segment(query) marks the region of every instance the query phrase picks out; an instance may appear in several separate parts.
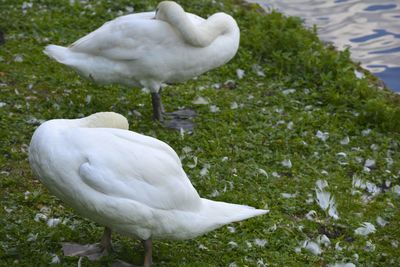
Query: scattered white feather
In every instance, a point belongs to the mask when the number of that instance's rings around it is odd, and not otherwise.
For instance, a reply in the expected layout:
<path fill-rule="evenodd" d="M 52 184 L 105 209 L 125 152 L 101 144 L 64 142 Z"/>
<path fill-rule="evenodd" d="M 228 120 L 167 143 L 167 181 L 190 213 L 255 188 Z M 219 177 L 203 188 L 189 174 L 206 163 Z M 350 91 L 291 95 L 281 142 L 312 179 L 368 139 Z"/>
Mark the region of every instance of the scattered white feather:
<path fill-rule="evenodd" d="M 399 247 L 399 241 L 395 240 L 392 240 L 391 243 L 392 247 L 397 248 Z"/>
<path fill-rule="evenodd" d="M 328 175 L 330 174 L 325 170 L 323 170 L 322 169 L 321 174 Z"/>
<path fill-rule="evenodd" d="M 9 214 L 10 213 L 14 211 L 14 209 L 12 208 L 4 207 L 4 210 L 7 211 L 5 212 Z"/>
<path fill-rule="evenodd" d="M 325 180 L 317 180 L 316 182 L 316 186 L 319 190 L 323 190 L 324 188 L 328 187 L 328 182 Z"/>
<path fill-rule="evenodd" d="M 229 241 L 228 244 L 229 245 L 233 247 L 238 247 L 238 244 L 237 243 L 233 241 Z"/>
<path fill-rule="evenodd" d="M 235 102 L 231 102 L 230 107 L 232 109 L 237 109 L 239 107 L 237 103 L 238 102 L 233 101 Z"/>
<path fill-rule="evenodd" d="M 261 66 L 257 64 L 253 64 L 252 67 L 252 69 L 258 76 L 265 77 L 265 75 L 264 71 L 263 71 Z"/>
<path fill-rule="evenodd" d="M 275 224 L 270 227 L 268 229 L 269 232 L 275 232 L 277 228 L 277 225 Z"/>
<path fill-rule="evenodd" d="M 192 102 L 193 104 L 198 105 L 206 105 L 210 103 L 204 98 L 200 96 L 199 96 L 194 100 Z"/>
<path fill-rule="evenodd" d="M 264 267 L 268 266 L 265 262 L 264 264 L 264 260 L 261 258 L 262 259 L 257 259 L 257 266 L 260 267 Z"/>
<path fill-rule="evenodd" d="M 220 195 L 219 191 L 217 189 L 213 189 L 215 190 L 210 194 L 208 196 L 212 198 L 214 198 Z"/>
<path fill-rule="evenodd" d="M 47 225 L 50 227 L 54 227 L 61 223 L 63 221 L 59 218 L 49 218 L 47 221 Z"/>
<path fill-rule="evenodd" d="M 202 244 L 201 244 L 197 247 L 201 250 L 208 250 L 208 248 Z"/>
<path fill-rule="evenodd" d="M 16 55 L 14 58 L 14 62 L 18 62 L 19 63 L 24 61 L 23 56 L 21 55 Z"/>
<path fill-rule="evenodd" d="M 250 94 L 249 94 L 247 98 L 249 100 L 254 99 L 254 95 Z"/>
<path fill-rule="evenodd" d="M 133 13 L 134 9 L 134 7 L 130 6 L 126 6 L 125 9 L 128 13 Z"/>
<path fill-rule="evenodd" d="M 339 216 L 336 208 L 336 204 L 335 200 L 333 196 L 331 196 L 330 192 L 329 192 L 316 188 L 316 200 L 321 209 L 325 211 L 328 210 L 328 215 L 335 219 L 335 220 L 339 218 Z"/>
<path fill-rule="evenodd" d="M 288 95 L 296 92 L 296 89 L 286 89 L 281 92 L 285 95 Z"/>
<path fill-rule="evenodd" d="M 38 234 L 38 233 L 35 234 L 31 233 L 28 235 L 27 241 L 30 242 L 35 242 L 37 240 Z"/>
<path fill-rule="evenodd" d="M 386 226 L 388 223 L 388 221 L 387 221 L 381 217 L 379 215 L 376 219 L 377 224 L 382 227 Z"/>
<path fill-rule="evenodd" d="M 356 70 L 354 70 L 354 73 L 357 79 L 363 79 L 365 77 L 364 73 L 360 72 Z"/>
<path fill-rule="evenodd" d="M 309 251 L 313 254 L 316 255 L 320 255 L 322 252 L 320 247 L 316 242 L 312 241 L 304 241 L 303 245 L 303 249 L 304 248 Z"/>
<path fill-rule="evenodd" d="M 359 178 L 355 176 L 353 176 L 353 179 L 352 184 L 354 188 L 356 188 L 365 189 L 366 187 L 366 183 L 364 182 Z"/>
<path fill-rule="evenodd" d="M 232 226 L 227 226 L 228 231 L 231 233 L 235 233 L 236 232 L 236 228 Z"/>
<path fill-rule="evenodd" d="M 232 262 L 227 266 L 230 267 L 237 267 L 239 266 L 235 263 L 237 262 Z"/>
<path fill-rule="evenodd" d="M 361 132 L 363 136 L 368 136 L 371 132 L 372 130 L 368 128 L 369 129 L 366 129 Z"/>
<path fill-rule="evenodd" d="M 335 250 L 340 251 L 344 250 L 342 249 L 344 248 L 340 246 L 340 242 L 337 242 L 335 245 Z"/>
<path fill-rule="evenodd" d="M 287 125 L 287 129 L 292 130 L 294 126 L 294 124 L 291 120 Z"/>
<path fill-rule="evenodd" d="M 182 151 L 187 154 L 193 151 L 193 149 L 191 147 L 187 146 L 186 146 L 182 148 Z"/>
<path fill-rule="evenodd" d="M 288 193 L 281 193 L 281 196 L 286 199 L 295 198 L 297 195 L 297 193 L 292 194 Z"/>
<path fill-rule="evenodd" d="M 372 224 L 368 222 L 364 222 L 361 227 L 360 227 L 355 230 L 355 234 L 359 235 L 366 236 L 370 234 L 375 232 L 376 230 L 375 226 Z"/>
<path fill-rule="evenodd" d="M 327 132 L 321 132 L 319 129 L 316 134 L 316 137 L 325 142 L 329 137 L 329 133 Z"/>
<path fill-rule="evenodd" d="M 7 105 L 5 102 L 0 102 L 0 108 L 1 108 Z"/>
<path fill-rule="evenodd" d="M 25 192 L 24 193 L 24 198 L 26 201 L 29 197 L 31 193 L 32 192 L 27 191 Z"/>
<path fill-rule="evenodd" d="M 340 143 L 342 145 L 348 145 L 350 141 L 350 138 L 347 136 L 341 140 Z"/>
<path fill-rule="evenodd" d="M 90 104 L 91 100 L 92 100 L 92 96 L 91 95 L 87 95 L 85 99 L 86 104 Z"/>
<path fill-rule="evenodd" d="M 400 186 L 398 185 L 394 185 L 396 186 L 392 187 L 392 191 L 396 194 L 400 196 Z"/>
<path fill-rule="evenodd" d="M 366 182 L 366 185 L 367 191 L 373 195 L 376 195 L 380 193 L 381 191 L 381 189 L 373 183 L 371 182 Z"/>
<path fill-rule="evenodd" d="M 255 240 L 254 238 L 254 244 L 259 247 L 265 247 L 265 246 L 267 243 L 268 242 L 264 239 L 260 239 L 256 238 Z"/>
<path fill-rule="evenodd" d="M 264 169 L 260 168 L 259 167 L 258 171 L 261 175 L 266 176 L 268 179 L 268 174 Z"/>
<path fill-rule="evenodd" d="M 367 239 L 366 244 L 364 248 L 364 250 L 368 252 L 372 252 L 375 251 L 376 247 L 375 244 L 372 243 L 372 241 L 368 240 Z"/>
<path fill-rule="evenodd" d="M 317 214 L 315 210 L 310 210 L 305 216 L 308 220 L 313 221 L 314 221 L 316 216 L 317 216 Z"/>
<path fill-rule="evenodd" d="M 50 264 L 59 264 L 61 262 L 59 257 L 55 254 L 52 253 L 51 255 L 52 257 Z"/>
<path fill-rule="evenodd" d="M 326 247 L 330 246 L 331 242 L 329 238 L 325 235 L 320 235 L 322 236 L 319 236 L 317 240 L 318 244 L 321 244 L 325 246 Z"/>
<path fill-rule="evenodd" d="M 187 166 L 192 169 L 196 167 L 198 162 L 198 159 L 195 155 L 193 158 L 194 163 L 192 164 L 188 164 Z"/>
<path fill-rule="evenodd" d="M 352 263 L 348 263 L 336 262 L 338 263 L 330 264 L 329 263 L 328 267 L 356 267 L 356 265 Z"/>
<path fill-rule="evenodd" d="M 374 168 L 376 164 L 376 161 L 373 159 L 367 159 L 364 164 L 364 167 L 370 168 Z"/>
<path fill-rule="evenodd" d="M 211 86 L 215 89 L 220 89 L 221 88 L 221 84 L 220 83 L 216 83 Z"/>
<path fill-rule="evenodd" d="M 211 166 L 208 164 L 204 164 L 201 170 L 200 171 L 200 176 L 204 176 L 208 174 L 208 168 Z"/>
<path fill-rule="evenodd" d="M 276 178 L 279 178 L 281 176 L 276 172 L 272 172 L 271 175 Z M 398 189 L 400 190 L 400 188 Z M 399 192 L 400 192 L 400 191 L 399 191 Z"/>
<path fill-rule="evenodd" d="M 312 204 L 314 201 L 313 197 L 308 197 L 310 198 L 306 199 L 306 203 L 308 204 Z"/>
<path fill-rule="evenodd" d="M 376 151 L 380 148 L 379 147 L 377 144 L 373 144 L 370 146 L 371 150 Z"/>
<path fill-rule="evenodd" d="M 223 162 L 227 161 L 230 159 L 226 156 L 225 156 L 220 160 Z"/>
<path fill-rule="evenodd" d="M 245 71 L 239 68 L 237 69 L 236 70 L 236 74 L 238 78 L 238 79 L 242 79 L 245 75 Z"/>
<path fill-rule="evenodd" d="M 283 166 L 290 169 L 291 167 L 292 169 L 292 164 L 290 159 L 285 159 L 281 162 L 282 166 Z"/>
<path fill-rule="evenodd" d="M 348 155 L 344 152 L 340 152 L 335 155 L 346 158 L 347 156 Z"/>
<path fill-rule="evenodd" d="M 37 222 L 42 221 L 47 221 L 47 215 L 46 215 L 42 213 L 37 213 L 35 216 L 34 220 Z"/>
<path fill-rule="evenodd" d="M 210 108 L 210 112 L 215 113 L 220 111 L 219 107 L 215 105 L 211 105 Z"/>

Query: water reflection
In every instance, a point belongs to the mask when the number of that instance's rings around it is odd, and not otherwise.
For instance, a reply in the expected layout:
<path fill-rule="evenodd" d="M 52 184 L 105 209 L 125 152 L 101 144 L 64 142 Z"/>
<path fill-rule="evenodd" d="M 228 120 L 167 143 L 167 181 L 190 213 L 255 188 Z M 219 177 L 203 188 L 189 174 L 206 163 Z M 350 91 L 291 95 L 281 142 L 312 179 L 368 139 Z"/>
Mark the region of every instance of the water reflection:
<path fill-rule="evenodd" d="M 362 66 L 368 69 L 374 73 L 386 83 L 388 87 L 396 91 L 400 91 L 400 5 L 397 1 L 381 0 L 293 0 L 248 0 L 248 2 L 257 2 L 268 11 L 274 9 L 290 15 L 297 16 L 304 18 L 307 25 L 311 26 L 315 24 L 318 28 L 318 33 L 323 40 L 333 42 L 340 49 L 350 47 L 353 59 L 362 63 Z"/>

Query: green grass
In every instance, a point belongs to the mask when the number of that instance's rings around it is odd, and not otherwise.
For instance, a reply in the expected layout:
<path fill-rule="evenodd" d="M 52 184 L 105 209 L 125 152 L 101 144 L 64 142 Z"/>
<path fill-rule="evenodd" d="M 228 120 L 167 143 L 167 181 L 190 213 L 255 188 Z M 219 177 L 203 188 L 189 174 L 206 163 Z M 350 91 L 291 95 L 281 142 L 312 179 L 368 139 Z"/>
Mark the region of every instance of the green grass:
<path fill-rule="evenodd" d="M 351 262 L 361 266 L 400 266 L 400 255 L 396 246 L 400 238 L 399 196 L 392 192 L 395 185 L 399 185 L 400 156 L 399 147 L 400 118 L 399 97 L 390 91 L 379 89 L 379 84 L 368 72 L 365 79 L 357 79 L 353 72 L 360 67 L 350 61 L 348 51 L 340 52 L 320 42 L 314 30 L 305 30 L 298 18 L 286 18 L 278 13 L 263 15 L 256 6 L 245 6 L 235 1 L 195 1 L 180 1 L 186 10 L 205 16 L 221 10 L 234 15 L 241 29 L 241 46 L 235 58 L 224 66 L 183 84 L 166 88 L 163 92 L 166 109 L 171 110 L 182 105 L 198 111 L 196 131 L 190 135 L 166 129 L 151 120 L 151 97 L 139 90 L 115 86 L 97 86 L 80 78 L 71 70 L 47 58 L 42 52 L 45 45 L 51 43 L 66 45 L 115 17 L 129 5 L 137 12 L 154 9 L 155 1 L 100 1 L 70 4 L 66 1 L 37 0 L 23 14 L 22 9 L 23 1 L 0 0 L 0 29 L 6 33 L 6 43 L 0 46 L 0 103 L 0 139 L 0 266 L 48 266 L 55 253 L 63 266 L 77 266 L 78 258 L 62 257 L 60 242 L 67 241 L 85 243 L 98 241 L 102 232 L 102 227 L 80 217 L 49 193 L 32 174 L 27 159 L 27 149 L 33 132 L 41 120 L 56 118 L 74 118 L 100 111 L 116 111 L 128 117 L 131 130 L 156 137 L 170 144 L 183 158 L 183 166 L 201 196 L 224 201 L 251 205 L 260 208 L 267 207 L 271 210 L 269 214 L 231 225 L 237 230 L 232 234 L 226 226 L 198 238 L 186 241 L 154 241 L 154 266 L 235 266 L 262 266 L 262 262 L 271 266 L 323 266 L 337 262 Z M 82 266 L 104 266 L 119 258 L 131 262 L 140 262 L 142 251 L 139 242 L 116 235 L 114 239 L 115 252 L 97 264 L 82 260 Z M 319 179 L 327 180 L 328 189 L 336 199 L 340 219 L 334 220 L 315 203 L 315 182 Z M 304 240 L 315 240 L 324 233 L 332 241 L 319 256 L 304 250 L 295 252 Z M 382 192 L 374 196 L 364 188 L 352 195 L 352 181 L 356 177 L 382 187 Z M 48 216 L 62 219 L 63 223 L 55 227 L 33 220 L 43 207 L 50 208 Z M 376 225 L 376 232 L 365 237 L 355 235 L 354 231 L 363 221 Z M 228 80 L 235 80 L 235 88 L 214 89 L 214 83 L 224 84 Z M 209 105 L 195 105 L 191 102 L 199 96 L 209 99 Z M 368 173 L 364 168 L 365 159 L 374 159 L 377 163 Z M 312 209 L 318 213 L 314 221 L 307 220 L 305 216 Z M 318 131 L 330 133 L 325 142 L 315 136 Z M 378 215 L 389 222 L 383 228 L 375 222 Z M 239 67 L 247 74 L 240 81 L 235 74 Z M 207 176 L 201 176 L 200 171 L 206 163 L 210 165 Z M 258 64 L 266 76 L 259 76 L 254 70 L 254 64 Z M 256 246 L 254 239 L 263 239 L 267 241 L 264 247 Z M 292 168 L 283 167 L 281 161 L 291 159 Z M 210 105 L 219 106 L 220 112 L 210 112 Z M 351 141 L 346 146 L 340 143 L 347 135 Z M 296 194 L 294 198 L 283 198 L 282 193 Z M 198 160 L 197 167 L 190 168 L 195 156 Z M 373 243 L 374 250 L 366 249 L 367 242 Z M 142 117 L 133 116 L 132 110 L 140 112 Z M 233 102 L 238 104 L 238 109 L 230 109 Z M 338 241 L 342 250 L 334 249 Z M 340 152 L 346 153 L 347 157 L 337 156 Z M 17 62 L 18 55 L 22 56 L 23 62 Z"/>

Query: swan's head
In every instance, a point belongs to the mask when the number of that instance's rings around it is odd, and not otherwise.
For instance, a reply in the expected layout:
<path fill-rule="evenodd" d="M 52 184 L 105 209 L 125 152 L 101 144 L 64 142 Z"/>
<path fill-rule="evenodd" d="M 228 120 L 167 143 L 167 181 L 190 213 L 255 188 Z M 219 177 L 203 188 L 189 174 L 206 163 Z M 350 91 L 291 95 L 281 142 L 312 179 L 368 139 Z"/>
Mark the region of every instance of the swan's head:
<path fill-rule="evenodd" d="M 91 115 L 82 119 L 81 119 L 84 125 L 84 126 L 88 127 L 99 128 L 116 128 L 128 130 L 129 128 L 128 120 L 123 116 L 120 114 L 113 112 L 100 112 Z"/>
<path fill-rule="evenodd" d="M 184 14 L 184 11 L 182 7 L 178 4 L 172 1 L 163 1 L 158 4 L 156 11 L 155 19 L 164 21 L 169 22 L 174 18 L 179 17 L 180 14 Z"/>

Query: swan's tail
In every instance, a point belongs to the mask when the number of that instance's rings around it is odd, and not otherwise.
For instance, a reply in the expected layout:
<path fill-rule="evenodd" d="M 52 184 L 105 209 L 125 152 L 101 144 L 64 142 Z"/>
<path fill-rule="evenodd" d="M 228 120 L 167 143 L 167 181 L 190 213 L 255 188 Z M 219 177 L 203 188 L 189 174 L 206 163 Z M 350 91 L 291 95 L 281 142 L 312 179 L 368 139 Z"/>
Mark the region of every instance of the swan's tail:
<path fill-rule="evenodd" d="M 224 202 L 214 201 L 202 198 L 203 207 L 199 215 L 210 223 L 203 229 L 204 233 L 218 228 L 226 224 L 243 220 L 253 217 L 265 214 L 269 212 L 269 210 L 256 209 L 252 207 L 248 206 L 228 203 Z"/>
<path fill-rule="evenodd" d="M 48 56 L 54 59 L 60 63 L 65 64 L 68 57 L 69 52 L 68 48 L 60 46 L 54 45 L 49 45 L 47 46 L 46 46 L 44 51 L 43 52 Z"/>

